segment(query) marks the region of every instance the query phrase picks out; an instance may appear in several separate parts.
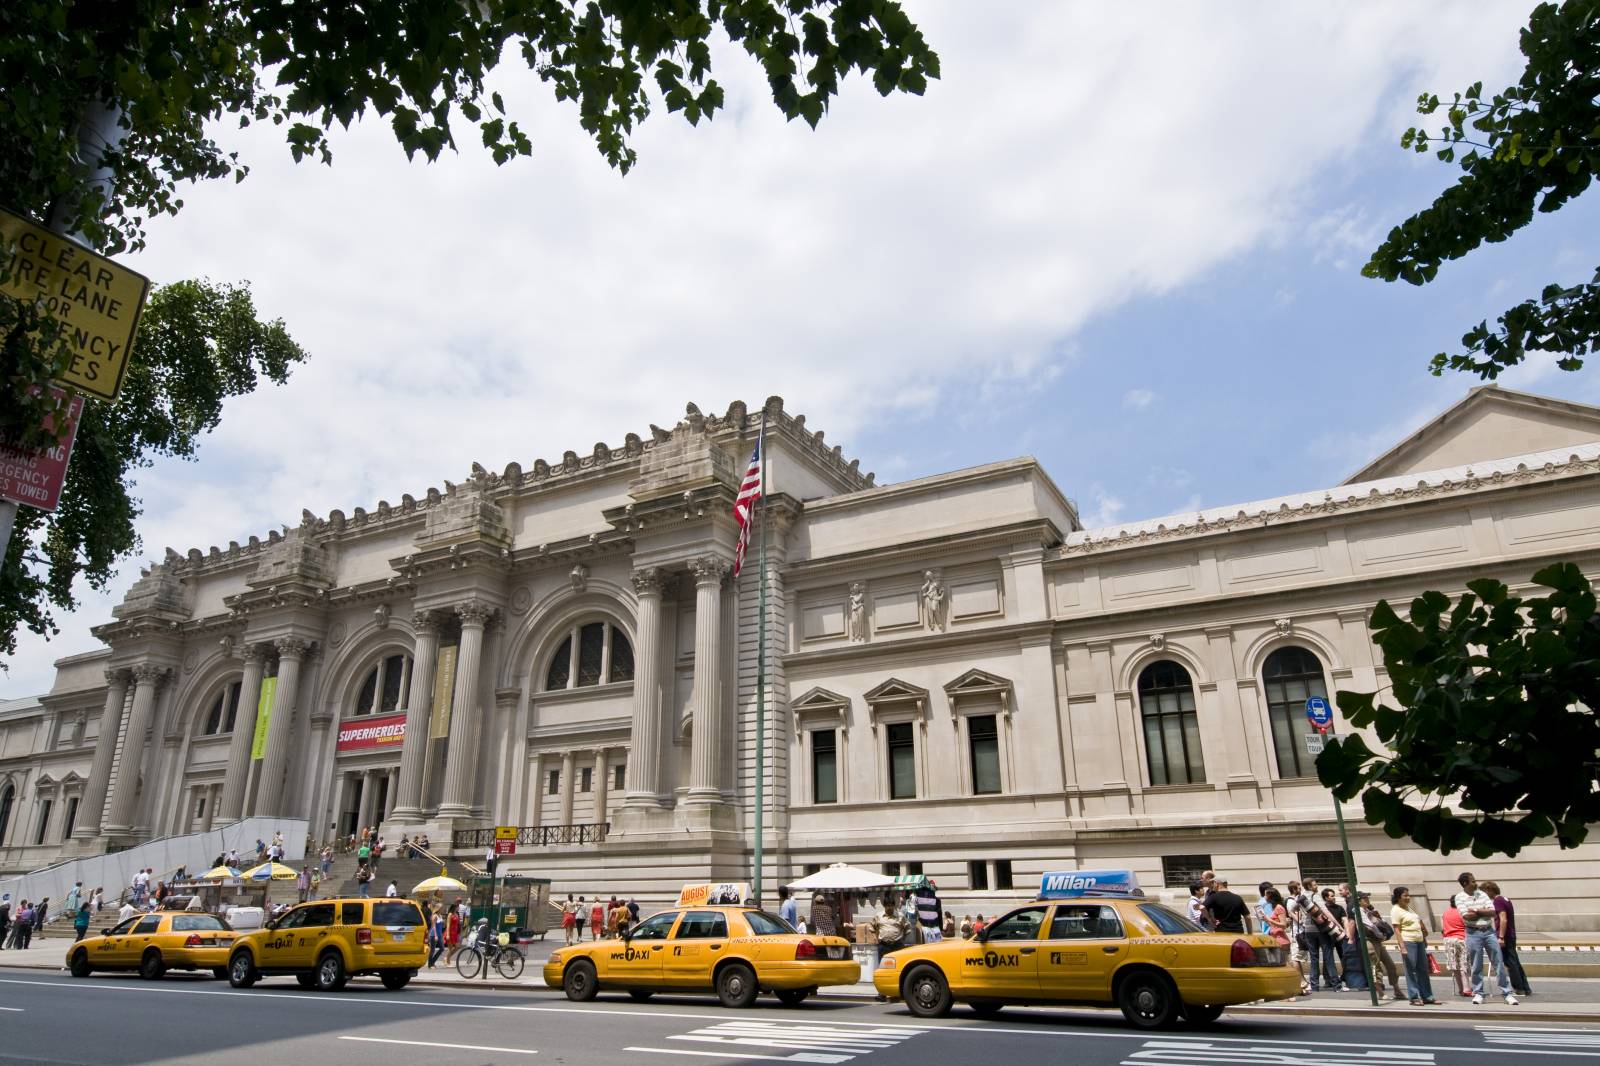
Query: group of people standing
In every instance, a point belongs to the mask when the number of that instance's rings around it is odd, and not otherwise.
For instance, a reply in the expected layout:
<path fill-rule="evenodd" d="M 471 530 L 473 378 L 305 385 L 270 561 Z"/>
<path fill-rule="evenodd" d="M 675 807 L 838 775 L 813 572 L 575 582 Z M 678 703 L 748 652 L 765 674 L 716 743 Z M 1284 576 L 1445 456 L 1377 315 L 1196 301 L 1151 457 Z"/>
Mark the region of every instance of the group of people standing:
<path fill-rule="evenodd" d="M 1515 908 L 1492 881 L 1479 884 L 1470 872 L 1459 875 L 1459 888 L 1442 914 L 1440 961 L 1429 951 L 1427 922 L 1415 908 L 1408 886 L 1394 886 L 1387 915 L 1380 911 L 1367 892 L 1352 892 L 1350 884 L 1322 888 L 1314 878 L 1289 882 L 1282 894 L 1268 881 L 1258 885 L 1259 901 L 1252 907 L 1210 871 L 1190 886 L 1189 917 L 1203 928 L 1224 932 L 1269 934 L 1285 949 L 1301 974 L 1303 996 L 1318 991 L 1376 990 L 1380 998 L 1408 999 L 1414 1007 L 1436 1004 L 1430 978 L 1433 973 L 1449 973 L 1460 996 L 1471 996 L 1475 1005 L 1484 1003 L 1484 962 L 1491 961 L 1498 989 L 1508 1005 L 1517 1005 L 1517 996 L 1532 994 L 1516 950 Z M 1404 997 L 1395 963 L 1387 950 L 1391 943 L 1400 957 L 1405 977 Z"/>
<path fill-rule="evenodd" d="M 561 905 L 561 922 L 566 945 L 582 942 L 585 923 L 590 930 L 592 939 L 597 940 L 605 936 L 621 936 L 639 920 L 639 906 L 634 899 L 623 900 L 615 895 L 604 901 L 597 894 L 591 903 L 579 895 L 575 901 L 570 892 Z"/>
<path fill-rule="evenodd" d="M 429 947 L 428 968 L 433 968 L 442 955 L 447 967 L 453 963 L 455 954 L 461 946 L 470 916 L 470 910 L 465 899 L 458 896 L 453 902 L 447 905 L 440 899 L 426 904 L 427 920 L 427 942 Z"/>

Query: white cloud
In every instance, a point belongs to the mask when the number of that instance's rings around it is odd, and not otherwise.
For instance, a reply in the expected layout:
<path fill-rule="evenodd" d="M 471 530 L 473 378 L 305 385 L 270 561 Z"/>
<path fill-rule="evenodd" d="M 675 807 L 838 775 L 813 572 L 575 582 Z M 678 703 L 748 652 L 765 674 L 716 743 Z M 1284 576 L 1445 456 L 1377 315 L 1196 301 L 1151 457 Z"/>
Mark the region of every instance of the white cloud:
<path fill-rule="evenodd" d="M 535 141 L 536 157 L 497 169 L 474 147 L 432 165 L 408 164 L 381 121 L 335 137 L 335 166 L 292 165 L 277 129 L 215 132 L 255 168 L 248 181 L 185 189 L 183 215 L 151 226 L 150 250 L 132 262 L 160 282 L 195 276 L 252 280 L 262 311 L 283 317 L 314 358 L 288 385 L 234 401 L 198 463 L 143 476 L 145 553 L 225 543 L 311 511 L 350 510 L 463 475 L 474 459 L 495 470 L 673 420 L 687 399 L 709 410 L 778 393 L 845 447 L 867 424 L 916 420 L 979 400 L 1003 405 L 1072 369 L 1060 355 L 1082 324 L 1122 304 L 1181 286 L 1261 243 L 1303 230 L 1304 189 L 1337 160 L 1402 126 L 1415 93 L 1512 71 L 1521 9 L 1490 4 L 1166 6 L 979 4 L 948 0 L 910 5 L 943 60 L 944 77 L 922 98 L 883 98 L 856 77 L 817 131 L 781 120 L 755 63 L 725 48 L 718 56 L 730 110 L 695 130 L 661 110 L 637 135 L 641 164 L 627 179 L 610 172 L 579 128 L 573 108 L 549 102 L 534 76 L 522 70 L 495 78 Z M 107 618 L 104 602 L 89 601 L 52 645 L 25 635 L 0 690 L 22 696 L 48 684 L 52 657 L 93 645 L 85 627 Z M 1363 222 L 1358 211 L 1323 223 L 1324 242 L 1352 244 Z M 1098 513 L 1115 515 L 1123 502 L 1104 495 Z"/>
<path fill-rule="evenodd" d="M 1141 410 L 1149 408 L 1156 399 L 1156 395 L 1151 389 L 1137 388 L 1126 392 L 1122 399 L 1122 406 L 1127 409 L 1134 410 Z"/>
<path fill-rule="evenodd" d="M 1081 506 L 1080 520 L 1085 529 L 1095 529 L 1118 524 L 1127 505 L 1123 499 L 1110 493 L 1102 483 L 1091 483 L 1087 497 L 1087 506 Z"/>

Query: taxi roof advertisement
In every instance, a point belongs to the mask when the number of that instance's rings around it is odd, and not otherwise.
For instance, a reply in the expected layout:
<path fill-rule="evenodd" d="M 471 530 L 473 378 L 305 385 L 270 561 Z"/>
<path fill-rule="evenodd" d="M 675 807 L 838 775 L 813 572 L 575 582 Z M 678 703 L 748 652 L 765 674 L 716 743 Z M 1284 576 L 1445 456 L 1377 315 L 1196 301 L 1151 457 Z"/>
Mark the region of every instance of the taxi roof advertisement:
<path fill-rule="evenodd" d="M 749 897 L 750 887 L 749 883 L 704 883 L 684 885 L 677 902 L 678 906 L 735 905 L 743 904 Z"/>
<path fill-rule="evenodd" d="M 1132 870 L 1097 870 L 1046 872 L 1041 878 L 1039 898 L 1044 899 L 1057 899 L 1076 898 L 1089 895 L 1132 895 L 1139 891 L 1137 878 Z"/>

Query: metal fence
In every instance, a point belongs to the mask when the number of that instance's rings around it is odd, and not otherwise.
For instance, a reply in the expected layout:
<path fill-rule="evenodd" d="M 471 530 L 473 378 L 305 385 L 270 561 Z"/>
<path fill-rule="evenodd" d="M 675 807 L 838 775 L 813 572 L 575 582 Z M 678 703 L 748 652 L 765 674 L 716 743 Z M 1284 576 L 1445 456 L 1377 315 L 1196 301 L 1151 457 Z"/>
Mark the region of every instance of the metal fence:
<path fill-rule="evenodd" d="M 609 823 L 593 823 L 517 827 L 516 843 L 521 846 L 590 845 L 604 842 L 609 829 Z M 494 845 L 495 827 L 481 827 L 474 829 L 454 830 L 452 834 L 452 849 L 458 851 L 472 849 L 486 851 Z"/>

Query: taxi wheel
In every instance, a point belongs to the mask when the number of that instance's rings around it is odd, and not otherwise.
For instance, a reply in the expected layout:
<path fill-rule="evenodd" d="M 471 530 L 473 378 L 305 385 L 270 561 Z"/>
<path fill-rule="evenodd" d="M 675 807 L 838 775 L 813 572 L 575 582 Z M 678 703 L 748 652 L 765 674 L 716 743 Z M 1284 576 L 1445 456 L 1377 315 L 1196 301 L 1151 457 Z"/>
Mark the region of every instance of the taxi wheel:
<path fill-rule="evenodd" d="M 903 980 L 902 987 L 903 998 L 912 1014 L 918 1017 L 930 1018 L 946 1016 L 950 1012 L 953 1000 L 948 984 L 940 971 L 930 964 L 913 968 Z"/>
<path fill-rule="evenodd" d="M 1190 1025 L 1199 1026 L 1206 1026 L 1216 1021 L 1222 1014 L 1225 1008 L 1221 1005 L 1186 1005 L 1183 1010 L 1185 1019 Z"/>
<path fill-rule="evenodd" d="M 579 959 L 568 966 L 563 977 L 563 989 L 568 999 L 575 1002 L 586 1002 L 594 999 L 598 991 L 598 985 L 595 968 L 592 962 L 585 959 Z"/>
<path fill-rule="evenodd" d="M 719 998 L 723 1005 L 732 1008 L 747 1008 L 755 1002 L 759 990 L 755 973 L 744 963 L 732 963 L 725 966 L 716 976 L 716 988 Z"/>
<path fill-rule="evenodd" d="M 642 1002 L 650 1000 L 654 994 L 654 990 L 644 989 L 631 989 L 627 992 L 631 999 L 638 1002 Z"/>
<path fill-rule="evenodd" d="M 780 1003 L 786 1006 L 799 1006 L 810 994 L 813 989 L 805 988 L 799 989 L 785 989 L 777 990 L 775 994 Z"/>
<path fill-rule="evenodd" d="M 1179 1000 L 1169 980 L 1162 975 L 1151 973 L 1134 973 L 1122 982 L 1117 994 L 1118 1004 L 1128 1021 L 1139 1028 L 1158 1029 L 1170 1027 L 1179 1015 Z"/>
<path fill-rule="evenodd" d="M 233 988 L 245 989 L 252 987 L 259 979 L 259 974 L 248 951 L 239 951 L 230 961 L 228 972 L 228 981 Z"/>
<path fill-rule="evenodd" d="M 143 979 L 150 980 L 157 980 L 164 976 L 166 967 L 159 951 L 154 948 L 146 951 L 141 960 L 138 972 Z"/>
<path fill-rule="evenodd" d="M 396 991 L 404 988 L 409 982 L 412 976 L 410 972 L 405 970 L 389 970 L 380 973 L 380 979 L 384 987 L 391 991 Z"/>
<path fill-rule="evenodd" d="M 982 1017 L 992 1017 L 997 1015 L 1006 1007 L 1003 1002 L 989 1000 L 975 1000 L 968 1004 L 975 1013 Z"/>
<path fill-rule="evenodd" d="M 347 978 L 342 958 L 336 950 L 328 950 L 318 959 L 315 971 L 315 984 L 318 990 L 326 992 L 339 990 L 345 985 Z"/>
<path fill-rule="evenodd" d="M 90 976 L 92 969 L 89 963 L 87 950 L 80 949 L 73 954 L 69 968 L 73 977 L 84 978 Z"/>

